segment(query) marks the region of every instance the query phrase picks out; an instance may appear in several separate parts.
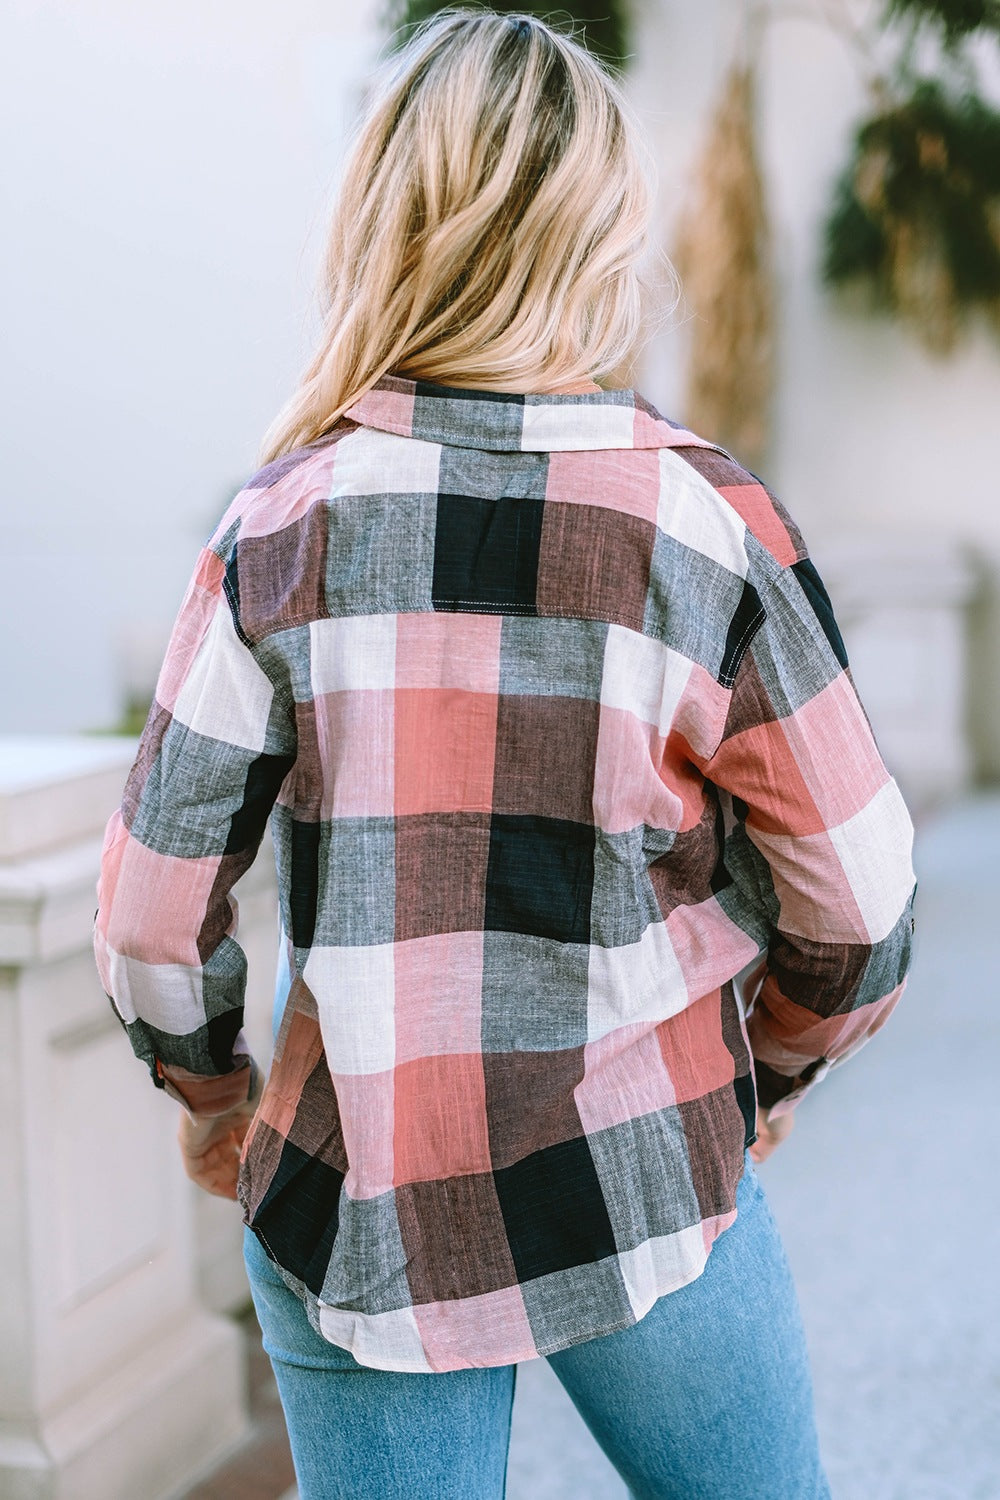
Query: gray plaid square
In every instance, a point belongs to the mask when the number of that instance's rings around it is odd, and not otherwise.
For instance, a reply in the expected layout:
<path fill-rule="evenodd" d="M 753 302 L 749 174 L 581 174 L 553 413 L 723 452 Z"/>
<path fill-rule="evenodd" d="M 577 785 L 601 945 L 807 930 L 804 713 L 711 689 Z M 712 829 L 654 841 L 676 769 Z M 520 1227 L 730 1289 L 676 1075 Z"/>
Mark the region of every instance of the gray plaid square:
<path fill-rule="evenodd" d="M 677 652 L 702 666 L 716 679 L 719 675 L 726 644 L 728 624 L 741 602 L 745 581 L 711 559 L 658 530 L 656 535 L 642 630 Z"/>
<path fill-rule="evenodd" d="M 644 867 L 643 847 L 645 830 L 643 825 L 614 835 L 597 828 L 594 856 L 594 880 L 591 910 L 591 942 L 605 948 L 637 943 L 648 925 L 662 920 L 662 914 L 649 880 L 640 874 Z M 668 848 L 676 836 L 670 833 Z"/>
<path fill-rule="evenodd" d="M 504 618 L 501 632 L 499 690 L 501 694 L 544 694 L 600 701 L 604 651 L 608 628 L 605 621 L 553 617 L 545 618 L 508 616 Z"/>
<path fill-rule="evenodd" d="M 544 499 L 548 474 L 549 458 L 547 453 L 493 452 L 443 445 L 441 451 L 438 487 L 440 493 L 490 499 L 508 497 Z"/>
<path fill-rule="evenodd" d="M 131 833 L 140 842 L 161 855 L 196 859 L 225 853 L 232 818 L 242 806 L 248 766 L 257 758 L 256 752 L 202 735 L 176 720 L 169 721 L 158 752 L 152 762 L 131 825 Z M 163 807 L 170 806 L 171 818 L 163 818 Z"/>
<path fill-rule="evenodd" d="M 314 946 L 325 947 L 379 944 L 393 942 L 395 919 L 395 837 L 392 817 L 360 817 L 335 819 L 322 824 L 319 854 L 319 895 Z"/>
<path fill-rule="evenodd" d="M 473 391 L 434 385 L 425 390 L 422 382 L 417 382 L 413 403 L 412 420 L 412 437 L 440 441 L 443 431 L 453 435 L 469 429 L 475 434 L 475 449 L 495 449 L 517 452 L 522 445 L 524 397 L 514 393 L 483 393 L 481 398 Z"/>
<path fill-rule="evenodd" d="M 620 1312 L 622 1327 L 634 1322 L 628 1291 L 616 1256 L 599 1261 L 533 1278 L 521 1284 L 521 1291 L 533 1337 L 541 1356 L 580 1341 L 581 1308 L 588 1308 L 590 1316 L 596 1320 L 598 1307 L 606 1321 L 616 1321 L 615 1314 Z"/>
<path fill-rule="evenodd" d="M 407 1257 L 400 1233 L 394 1191 L 372 1198 L 354 1199 L 342 1191 L 339 1202 L 339 1219 L 330 1262 L 320 1295 L 321 1302 L 348 1310 L 373 1315 L 409 1307 L 413 1300 L 406 1273 Z"/>
<path fill-rule="evenodd" d="M 776 719 L 787 717 L 821 693 L 840 673 L 842 669 L 811 606 L 794 574 L 787 570 L 770 587 L 762 590 L 761 601 L 766 611 L 766 619 L 751 641 L 748 652 L 770 699 Z M 754 550 L 748 541 L 748 554 Z"/>
<path fill-rule="evenodd" d="M 313 696 L 311 681 L 311 655 L 310 628 L 308 624 L 290 628 L 264 639 L 255 647 L 255 654 L 264 669 L 276 683 L 288 680 L 294 701 L 298 703 L 309 701 Z"/>
<path fill-rule="evenodd" d="M 855 992 L 832 1013 L 828 1007 L 823 1014 L 844 1013 L 849 1009 L 876 1002 L 900 985 L 908 969 L 911 955 L 913 924 L 912 898 L 892 930 L 885 938 L 873 945 L 862 977 Z"/>
<path fill-rule="evenodd" d="M 502 931 L 485 931 L 482 992 L 482 1048 L 484 1052 L 547 1051 L 581 1046 L 587 1041 L 588 981 L 589 944 L 565 944 L 548 938 Z"/>
<path fill-rule="evenodd" d="M 338 496 L 331 502 L 326 567 L 326 604 L 331 616 L 430 610 L 432 606 L 432 588 L 437 502 L 436 494 L 395 493 Z"/>
<path fill-rule="evenodd" d="M 627 1251 L 654 1237 L 671 1234 L 701 1222 L 701 1208 L 691 1180 L 686 1137 L 680 1111 L 674 1106 L 636 1117 L 588 1135 L 587 1140 L 596 1167 L 619 1251 Z"/>

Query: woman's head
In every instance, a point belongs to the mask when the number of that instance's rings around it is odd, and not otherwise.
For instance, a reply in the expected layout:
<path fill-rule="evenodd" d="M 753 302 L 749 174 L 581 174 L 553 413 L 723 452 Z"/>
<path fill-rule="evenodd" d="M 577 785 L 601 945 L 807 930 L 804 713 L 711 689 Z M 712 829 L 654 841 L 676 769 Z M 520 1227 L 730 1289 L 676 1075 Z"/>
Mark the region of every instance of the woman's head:
<path fill-rule="evenodd" d="M 340 413 L 387 371 L 440 383 L 497 390 L 550 390 L 613 370 L 634 346 L 640 321 L 637 263 L 645 247 L 651 195 L 620 89 L 581 45 L 533 18 L 481 10 L 447 10 L 419 29 L 377 75 L 345 169 L 325 260 L 323 337 L 302 385 L 265 438 L 264 460 L 328 431 Z"/>

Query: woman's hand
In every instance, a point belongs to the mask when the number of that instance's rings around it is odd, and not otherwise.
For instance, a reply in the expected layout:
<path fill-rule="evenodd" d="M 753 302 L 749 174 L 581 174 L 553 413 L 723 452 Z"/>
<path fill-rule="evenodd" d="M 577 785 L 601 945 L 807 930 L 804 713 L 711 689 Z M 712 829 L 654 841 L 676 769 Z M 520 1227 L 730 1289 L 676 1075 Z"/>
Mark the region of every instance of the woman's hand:
<path fill-rule="evenodd" d="M 184 1111 L 181 1115 L 178 1137 L 186 1174 L 206 1192 L 233 1200 L 237 1198 L 236 1188 L 242 1145 L 256 1110 L 257 1098 L 220 1116 L 196 1118 Z"/>
<path fill-rule="evenodd" d="M 794 1114 L 790 1112 L 770 1121 L 767 1119 L 768 1111 L 758 1108 L 757 1113 L 757 1141 L 749 1148 L 751 1157 L 754 1163 L 759 1163 L 766 1159 L 789 1134 L 794 1124 Z"/>

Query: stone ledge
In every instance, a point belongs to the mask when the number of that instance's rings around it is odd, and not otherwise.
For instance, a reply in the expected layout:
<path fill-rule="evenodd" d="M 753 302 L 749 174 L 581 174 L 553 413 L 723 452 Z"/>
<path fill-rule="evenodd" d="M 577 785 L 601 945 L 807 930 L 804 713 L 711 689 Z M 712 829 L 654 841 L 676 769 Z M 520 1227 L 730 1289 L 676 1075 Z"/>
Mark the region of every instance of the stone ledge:
<path fill-rule="evenodd" d="M 159 1339 L 52 1414 L 40 1416 L 32 1431 L 16 1431 L 11 1423 L 0 1437 L 0 1493 L 18 1496 L 18 1500 L 152 1500 L 164 1500 L 176 1493 L 180 1473 L 193 1477 L 244 1442 L 247 1433 L 238 1332 L 225 1320 L 194 1309 L 167 1338 Z"/>
<path fill-rule="evenodd" d="M 65 735 L 37 736 L 0 735 L 0 861 L 13 860 L 102 833 L 108 818 L 118 803 L 138 746 L 136 739 L 116 736 L 96 737 Z"/>

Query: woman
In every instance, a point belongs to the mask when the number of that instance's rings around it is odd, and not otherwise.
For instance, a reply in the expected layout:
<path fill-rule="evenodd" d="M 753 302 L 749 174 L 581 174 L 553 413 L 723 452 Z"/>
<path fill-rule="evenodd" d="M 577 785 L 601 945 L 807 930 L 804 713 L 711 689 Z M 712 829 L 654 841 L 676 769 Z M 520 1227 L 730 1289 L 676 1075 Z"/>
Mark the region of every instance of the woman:
<path fill-rule="evenodd" d="M 788 1130 L 797 1100 L 883 1023 L 901 991 L 911 940 L 910 822 L 854 693 L 828 599 L 791 520 L 762 484 L 717 447 L 663 419 L 637 392 L 599 386 L 634 346 L 649 201 L 632 129 L 616 86 L 576 43 L 531 18 L 456 10 L 430 22 L 382 71 L 349 159 L 329 245 L 325 333 L 304 382 L 266 440 L 265 466 L 239 493 L 205 550 L 181 610 L 122 807 L 107 829 L 95 950 L 108 993 L 157 1084 L 184 1104 L 180 1138 L 190 1176 L 243 1204 L 249 1278 L 287 1417 L 302 1498 L 502 1495 L 516 1361 L 545 1355 L 635 1496 L 796 1500 L 825 1496 L 801 1327 L 779 1240 L 753 1169 Z M 245 966 L 230 895 L 272 817 L 290 984 L 264 1092 L 241 1033 Z M 734 978 L 761 955 L 743 998 Z"/>

